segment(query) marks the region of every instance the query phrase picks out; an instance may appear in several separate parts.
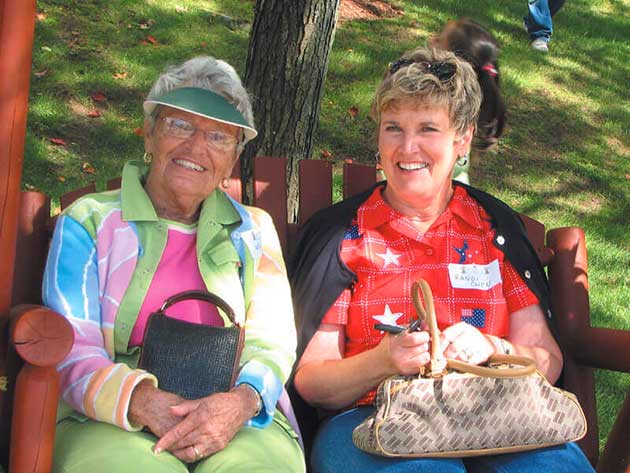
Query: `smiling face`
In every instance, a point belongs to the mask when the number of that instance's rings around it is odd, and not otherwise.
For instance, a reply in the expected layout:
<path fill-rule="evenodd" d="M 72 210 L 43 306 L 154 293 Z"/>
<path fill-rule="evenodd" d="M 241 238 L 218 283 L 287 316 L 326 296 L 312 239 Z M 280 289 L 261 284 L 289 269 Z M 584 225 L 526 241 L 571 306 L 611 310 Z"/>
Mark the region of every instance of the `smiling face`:
<path fill-rule="evenodd" d="M 172 206 L 181 208 L 183 204 L 197 206 L 214 191 L 224 177 L 230 177 L 232 168 L 237 158 L 237 144 L 240 133 L 240 128 L 187 112 L 165 106 L 161 107 L 153 127 L 147 120 L 145 124 L 145 150 L 153 155 L 152 163 L 145 187 L 157 209 Z M 217 137 L 225 137 L 224 144 L 219 143 Z M 208 146 L 209 141 L 215 146 Z"/>
<path fill-rule="evenodd" d="M 378 141 L 381 163 L 387 179 L 387 186 L 384 192 L 384 197 L 391 206 L 405 214 L 414 214 L 415 209 L 434 208 L 445 208 L 452 193 L 451 175 L 457 158 L 467 153 L 472 137 L 473 126 L 462 136 L 458 136 L 451 123 L 446 107 L 423 107 L 416 104 L 407 102 L 393 104 L 381 113 L 378 137 Z"/>

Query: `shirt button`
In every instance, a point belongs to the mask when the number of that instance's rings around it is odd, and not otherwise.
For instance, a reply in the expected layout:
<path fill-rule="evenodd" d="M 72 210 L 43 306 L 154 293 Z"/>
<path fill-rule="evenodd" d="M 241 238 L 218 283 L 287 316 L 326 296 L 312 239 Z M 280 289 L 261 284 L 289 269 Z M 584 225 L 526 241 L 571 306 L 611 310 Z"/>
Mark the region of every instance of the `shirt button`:
<path fill-rule="evenodd" d="M 496 241 L 499 245 L 504 245 L 505 241 L 505 239 L 502 235 L 498 235 L 500 236 L 497 236 Z"/>
<path fill-rule="evenodd" d="M 429 256 L 433 255 L 434 251 L 431 249 L 427 249 L 425 253 L 425 254 Z"/>
<path fill-rule="evenodd" d="M 529 270 L 525 270 L 524 274 L 525 278 L 530 279 L 531 279 L 531 274 Z"/>

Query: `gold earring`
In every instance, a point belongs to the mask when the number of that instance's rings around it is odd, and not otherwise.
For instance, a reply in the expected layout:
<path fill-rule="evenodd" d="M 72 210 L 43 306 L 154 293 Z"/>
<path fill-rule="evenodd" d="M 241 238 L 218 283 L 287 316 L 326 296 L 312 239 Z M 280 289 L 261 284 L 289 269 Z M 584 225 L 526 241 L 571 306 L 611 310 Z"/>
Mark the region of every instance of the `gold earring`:
<path fill-rule="evenodd" d="M 148 152 L 145 152 L 143 156 L 143 160 L 146 165 L 151 164 L 153 158 L 152 153 Z"/>
<path fill-rule="evenodd" d="M 229 188 L 231 183 L 231 179 L 228 177 L 224 177 L 221 181 L 221 186 L 223 189 L 227 189 Z"/>

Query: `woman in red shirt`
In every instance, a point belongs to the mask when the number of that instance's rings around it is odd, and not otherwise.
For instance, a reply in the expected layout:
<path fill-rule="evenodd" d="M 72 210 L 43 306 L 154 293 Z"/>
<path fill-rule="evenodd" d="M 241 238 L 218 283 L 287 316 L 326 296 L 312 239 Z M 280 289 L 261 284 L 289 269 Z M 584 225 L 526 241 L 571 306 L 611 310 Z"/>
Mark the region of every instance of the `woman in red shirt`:
<path fill-rule="evenodd" d="M 323 317 L 310 340 L 301 339 L 304 350 L 295 374 L 294 386 L 303 399 L 312 406 L 343 412 L 321 424 L 310 455 L 313 472 L 396 471 L 460 471 L 593 471 L 578 447 L 572 444 L 520 454 L 470 459 L 391 459 L 372 456 L 357 449 L 351 441 L 352 429 L 373 412 L 372 402 L 377 385 L 386 378 L 394 374 L 412 375 L 429 362 L 429 334 L 423 331 L 390 335 L 373 326 L 377 323 L 405 326 L 415 315 L 411 299 L 411 284 L 422 277 L 432 285 L 445 356 L 476 364 L 485 362 L 493 353 L 511 353 L 531 357 L 550 382 L 556 382 L 562 369 L 562 355 L 548 327 L 539 299 L 528 283 L 530 278 L 543 278 L 541 271 L 517 270 L 507 256 L 508 236 L 497 232 L 501 225 L 477 197 L 480 191 L 452 182 L 453 169 L 458 158 L 469 152 L 482 95 L 473 68 L 450 52 L 418 48 L 390 66 L 375 95 L 371 110 L 378 127 L 378 158 L 387 178 L 359 203 L 348 223 L 336 259 L 349 284 L 336 290 L 329 287 L 341 279 L 330 271 L 321 275 L 321 291 L 303 292 L 298 274 L 294 288 L 296 311 L 304 318 Z M 307 252 L 297 257 L 307 261 L 309 251 L 318 246 L 316 232 L 303 236 L 299 246 Z M 332 221 L 340 215 L 334 207 L 316 218 L 321 222 Z M 338 296 L 331 306 L 314 301 L 332 295 Z M 306 270 L 312 282 L 318 279 L 313 270 Z M 325 307 L 322 314 L 313 313 L 314 306 Z M 327 257 L 319 251 L 314 261 Z"/>

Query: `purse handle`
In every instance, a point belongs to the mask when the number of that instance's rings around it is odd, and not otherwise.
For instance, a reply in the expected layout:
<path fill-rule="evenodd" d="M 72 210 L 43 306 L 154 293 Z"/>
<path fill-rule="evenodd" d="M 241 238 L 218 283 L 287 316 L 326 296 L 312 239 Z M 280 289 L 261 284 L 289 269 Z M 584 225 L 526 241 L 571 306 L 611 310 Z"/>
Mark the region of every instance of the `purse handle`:
<path fill-rule="evenodd" d="M 218 296 L 207 291 L 199 290 L 189 290 L 174 295 L 166 299 L 158 311 L 163 313 L 168 308 L 179 302 L 186 300 L 201 300 L 215 305 L 221 309 L 236 327 L 240 328 L 240 324 L 236 320 L 235 313 L 228 303 Z"/>
<path fill-rule="evenodd" d="M 519 365 L 518 367 L 502 368 L 498 369 L 487 366 L 480 366 L 457 360 L 445 358 L 440 348 L 438 328 L 432 292 L 429 284 L 421 278 L 418 282 L 414 282 L 411 289 L 413 303 L 420 320 L 426 320 L 431 341 L 431 358 L 428 377 L 437 377 L 444 374 L 446 367 L 462 372 L 493 378 L 514 378 L 528 375 L 536 371 L 536 363 L 530 358 L 522 356 L 493 354 L 487 361 L 486 365 L 501 364 Z M 419 295 L 421 291 L 424 306 Z"/>

